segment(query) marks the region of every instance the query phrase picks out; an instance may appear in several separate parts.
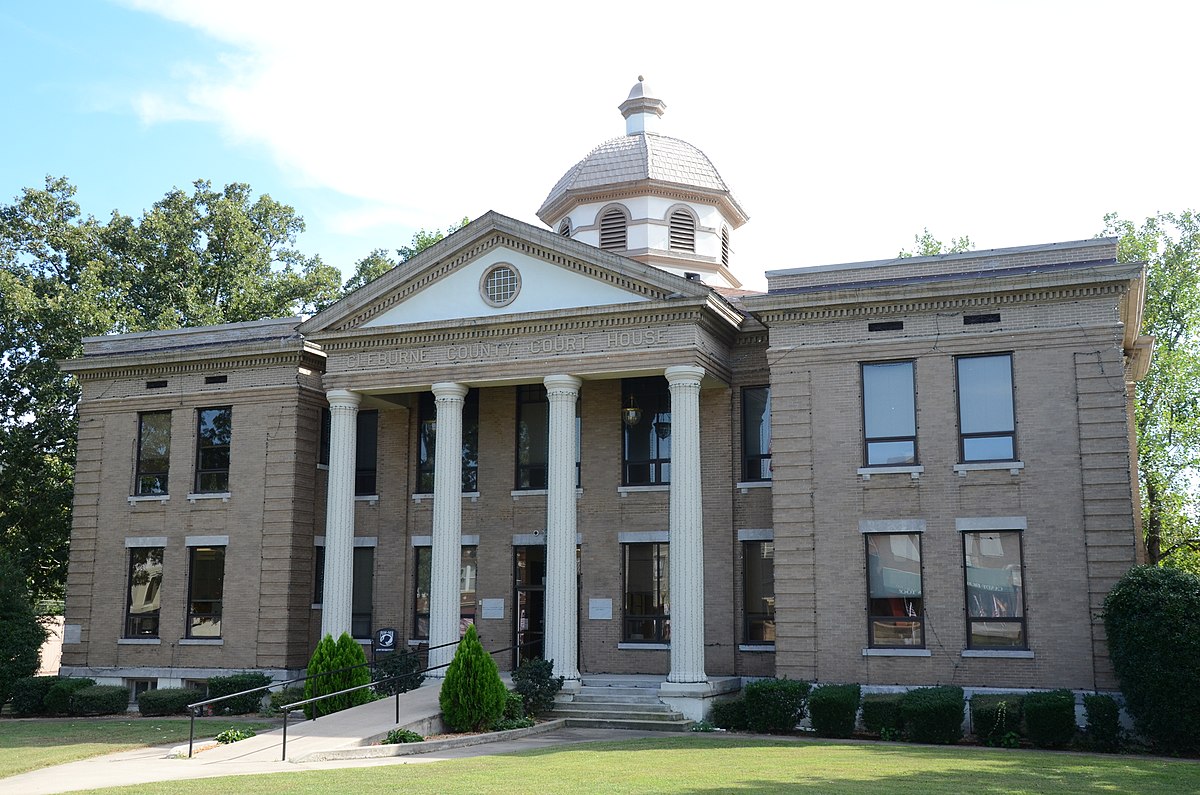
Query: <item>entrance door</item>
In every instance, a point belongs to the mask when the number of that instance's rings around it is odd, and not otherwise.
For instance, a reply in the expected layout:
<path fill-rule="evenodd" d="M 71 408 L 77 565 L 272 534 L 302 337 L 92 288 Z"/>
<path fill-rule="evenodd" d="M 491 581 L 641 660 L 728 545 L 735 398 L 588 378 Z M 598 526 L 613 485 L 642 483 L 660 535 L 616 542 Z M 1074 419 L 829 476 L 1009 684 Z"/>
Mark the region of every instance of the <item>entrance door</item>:
<path fill-rule="evenodd" d="M 526 659 L 542 658 L 544 653 L 545 593 L 546 564 L 545 557 L 545 547 L 540 545 L 514 546 L 514 646 L 514 667 Z"/>

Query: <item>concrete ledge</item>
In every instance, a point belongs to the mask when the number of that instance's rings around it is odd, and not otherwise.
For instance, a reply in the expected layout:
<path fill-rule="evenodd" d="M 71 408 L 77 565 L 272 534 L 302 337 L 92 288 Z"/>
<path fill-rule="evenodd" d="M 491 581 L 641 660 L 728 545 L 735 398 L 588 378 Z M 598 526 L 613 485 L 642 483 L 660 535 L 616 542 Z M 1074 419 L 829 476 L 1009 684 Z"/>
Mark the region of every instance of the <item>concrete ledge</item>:
<path fill-rule="evenodd" d="M 558 719 L 527 728 L 465 736 L 450 739 L 391 745 L 377 745 L 326 751 L 313 752 L 288 759 L 292 762 L 299 763 L 359 759 L 386 758 L 429 753 L 515 739 L 548 732 L 565 727 L 566 720 Z"/>

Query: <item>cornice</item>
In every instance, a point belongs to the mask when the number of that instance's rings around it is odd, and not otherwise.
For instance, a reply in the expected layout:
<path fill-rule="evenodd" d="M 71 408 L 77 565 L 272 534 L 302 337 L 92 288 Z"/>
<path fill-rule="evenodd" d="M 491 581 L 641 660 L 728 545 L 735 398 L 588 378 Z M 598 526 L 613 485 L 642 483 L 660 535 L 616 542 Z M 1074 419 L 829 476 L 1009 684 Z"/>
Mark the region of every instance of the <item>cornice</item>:
<path fill-rule="evenodd" d="M 648 178 L 619 184 L 619 187 L 602 187 L 598 189 L 572 189 L 565 192 L 550 206 L 539 211 L 539 218 L 549 226 L 553 227 L 575 207 L 583 204 L 600 203 L 652 195 L 660 198 L 718 206 L 734 230 L 747 223 L 748 215 L 727 192 L 659 181 Z"/>
<path fill-rule="evenodd" d="M 291 365 L 325 372 L 325 355 L 308 351 L 289 351 L 275 354 L 226 354 L 221 358 L 194 358 L 169 361 L 153 358 L 153 354 L 116 357 L 105 357 L 101 360 L 77 359 L 59 363 L 62 369 L 73 374 L 82 381 L 88 381 L 161 375 L 189 374 Z"/>

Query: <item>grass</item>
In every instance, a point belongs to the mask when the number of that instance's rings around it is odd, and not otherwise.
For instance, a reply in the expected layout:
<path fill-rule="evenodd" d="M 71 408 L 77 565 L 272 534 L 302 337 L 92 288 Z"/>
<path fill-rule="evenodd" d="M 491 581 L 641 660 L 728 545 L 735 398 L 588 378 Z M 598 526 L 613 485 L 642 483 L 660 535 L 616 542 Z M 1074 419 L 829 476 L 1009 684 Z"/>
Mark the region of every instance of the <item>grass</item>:
<path fill-rule="evenodd" d="M 408 793 L 591 793 L 737 793 L 809 792 L 836 795 L 912 791 L 927 795 L 970 793 L 1195 793 L 1200 791 L 1200 763 L 1111 756 L 964 748 L 799 742 L 792 740 L 684 737 L 587 744 L 501 756 L 470 758 L 432 763 L 176 781 L 92 792 L 155 794 L 230 793 L 245 795 L 292 793 L 367 792 L 383 789 Z"/>
<path fill-rule="evenodd" d="M 67 718 L 69 719 L 0 720 L 0 778 L 99 755 L 153 745 L 182 743 L 187 741 L 189 730 L 188 719 L 154 718 L 116 719 L 102 718 Z M 210 737 L 232 725 L 256 730 L 274 725 L 266 722 L 249 723 L 225 718 L 205 718 L 196 720 L 196 737 Z"/>

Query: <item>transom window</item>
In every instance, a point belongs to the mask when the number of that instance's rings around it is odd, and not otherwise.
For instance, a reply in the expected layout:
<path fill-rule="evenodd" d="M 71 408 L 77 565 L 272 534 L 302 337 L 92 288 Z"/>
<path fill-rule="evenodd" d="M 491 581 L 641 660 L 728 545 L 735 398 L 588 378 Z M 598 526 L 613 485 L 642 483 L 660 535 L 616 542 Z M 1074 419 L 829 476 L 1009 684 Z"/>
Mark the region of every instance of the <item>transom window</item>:
<path fill-rule="evenodd" d="M 521 281 L 519 273 L 515 268 L 507 264 L 497 264 L 485 273 L 481 283 L 481 295 L 489 305 L 498 307 L 510 304 L 517 296 L 521 287 Z"/>
<path fill-rule="evenodd" d="M 157 411 L 139 413 L 139 428 L 138 451 L 135 495 L 167 495 L 168 491 L 171 421 L 171 411 Z"/>
<path fill-rule="evenodd" d="M 600 248 L 607 250 L 623 250 L 627 248 L 627 218 L 620 208 L 612 208 L 604 213 L 600 221 Z"/>
<path fill-rule="evenodd" d="M 669 545 L 665 543 L 633 543 L 623 545 L 624 595 L 623 641 L 637 643 L 665 643 L 670 641 L 669 598 Z"/>
<path fill-rule="evenodd" d="M 868 642 L 871 647 L 923 647 L 925 643 L 923 628 L 924 619 L 920 540 L 920 534 L 866 534 L 868 592 Z"/>
<path fill-rule="evenodd" d="M 1012 354 L 961 357 L 957 358 L 957 377 L 961 462 L 1010 461 L 1016 459 Z"/>
<path fill-rule="evenodd" d="M 967 631 L 968 647 L 972 649 L 1027 649 L 1024 603 L 1021 532 L 1016 531 L 963 533 L 968 626 Z"/>
<path fill-rule="evenodd" d="M 894 466 L 913 465 L 917 462 L 914 374 L 914 362 L 907 361 L 862 364 L 865 466 Z"/>
<path fill-rule="evenodd" d="M 696 224 L 695 219 L 687 210 L 680 208 L 672 213 L 669 220 L 669 248 L 674 251 L 695 252 L 695 238 Z"/>

